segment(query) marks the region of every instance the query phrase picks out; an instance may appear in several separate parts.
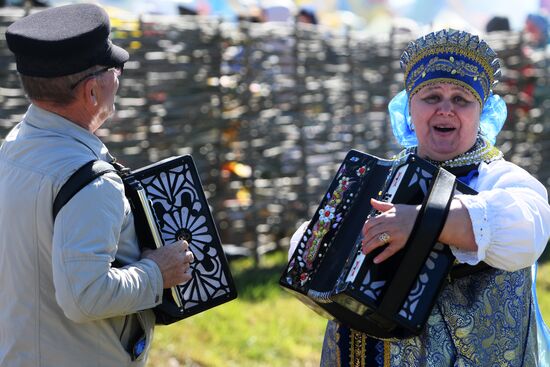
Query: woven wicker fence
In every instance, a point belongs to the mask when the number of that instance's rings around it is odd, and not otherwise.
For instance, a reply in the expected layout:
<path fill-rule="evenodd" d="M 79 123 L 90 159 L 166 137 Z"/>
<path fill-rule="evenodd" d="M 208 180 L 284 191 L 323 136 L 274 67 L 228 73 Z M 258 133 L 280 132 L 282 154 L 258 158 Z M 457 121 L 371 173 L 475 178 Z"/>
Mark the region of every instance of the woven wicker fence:
<path fill-rule="evenodd" d="M 134 22 L 114 22 L 113 39 L 130 52 L 131 58 L 125 67 L 118 95 L 116 116 L 96 132 L 123 164 L 137 168 L 173 155 L 192 154 L 196 162 L 222 238 L 230 252 L 243 252 L 256 256 L 286 243 L 298 224 L 311 216 L 346 152 L 353 148 L 386 158 L 400 151 L 390 131 L 386 109 L 388 101 L 402 88 L 402 75 L 398 62 L 401 50 L 413 36 L 396 34 L 367 38 L 357 34 L 336 34 L 312 27 L 248 23 L 235 24 L 199 17 L 180 17 L 168 19 L 152 18 Z M 485 37 L 502 58 L 505 66 L 503 80 L 494 90 L 508 101 L 509 117 L 497 143 L 507 158 L 523 167 L 536 176 L 548 187 L 550 183 L 550 98 L 549 61 L 544 53 L 526 55 L 521 33 L 508 33 Z M 0 44 L 0 137 L 4 138 L 10 128 L 20 120 L 29 104 L 20 88 L 12 57 L 2 37 Z M 0 14 L 1 35 L 9 23 L 21 16 L 21 12 L 3 9 Z"/>

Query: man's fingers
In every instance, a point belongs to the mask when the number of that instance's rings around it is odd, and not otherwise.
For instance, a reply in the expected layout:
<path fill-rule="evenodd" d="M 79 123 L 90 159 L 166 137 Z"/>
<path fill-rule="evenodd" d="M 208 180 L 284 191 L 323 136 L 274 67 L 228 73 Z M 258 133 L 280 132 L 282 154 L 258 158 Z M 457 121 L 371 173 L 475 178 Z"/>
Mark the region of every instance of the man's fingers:
<path fill-rule="evenodd" d="M 186 251 L 185 258 L 186 258 L 186 262 L 191 263 L 194 261 L 194 254 L 190 251 Z"/>
<path fill-rule="evenodd" d="M 185 240 L 183 240 L 182 243 L 182 245 L 184 249 L 184 251 L 187 251 L 189 249 L 189 245 L 187 241 Z"/>
<path fill-rule="evenodd" d="M 188 250 L 189 248 L 189 243 L 185 240 L 176 240 L 176 241 L 166 245 L 165 247 L 171 246 L 174 247 L 179 247 L 182 251 L 183 252 Z"/>

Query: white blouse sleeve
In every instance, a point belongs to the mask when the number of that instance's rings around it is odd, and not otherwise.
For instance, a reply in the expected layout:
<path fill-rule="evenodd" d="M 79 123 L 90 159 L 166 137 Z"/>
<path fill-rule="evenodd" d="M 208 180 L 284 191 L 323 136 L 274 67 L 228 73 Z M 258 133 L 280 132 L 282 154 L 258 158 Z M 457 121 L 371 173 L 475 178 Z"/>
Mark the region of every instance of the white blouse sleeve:
<path fill-rule="evenodd" d="M 296 248 L 309 223 L 309 221 L 307 221 L 301 224 L 301 225 L 295 232 L 292 236 L 290 240 L 290 245 L 288 255 L 288 257 L 289 261 Z"/>
<path fill-rule="evenodd" d="M 476 252 L 466 251 L 451 247 L 453 253 L 458 261 L 474 265 L 483 260 L 493 267 L 510 271 L 514 271 L 534 264 L 543 251 L 550 236 L 550 208 L 546 189 L 543 185 L 523 169 L 507 161 L 501 160 L 488 164 L 482 163 L 479 168 L 479 177 L 471 183 L 472 187 L 478 191 L 478 195 L 456 195 L 468 210 L 478 248 Z"/>

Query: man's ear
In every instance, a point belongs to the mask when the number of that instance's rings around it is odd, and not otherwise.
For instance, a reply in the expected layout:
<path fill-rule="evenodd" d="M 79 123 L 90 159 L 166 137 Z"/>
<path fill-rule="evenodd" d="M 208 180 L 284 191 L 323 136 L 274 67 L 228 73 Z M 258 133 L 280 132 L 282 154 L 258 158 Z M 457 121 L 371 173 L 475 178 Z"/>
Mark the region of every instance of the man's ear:
<path fill-rule="evenodd" d="M 91 78 L 91 79 L 84 81 L 83 96 L 86 103 L 90 105 L 95 107 L 98 103 L 97 98 L 97 92 L 98 86 L 96 81 L 95 78 Z"/>

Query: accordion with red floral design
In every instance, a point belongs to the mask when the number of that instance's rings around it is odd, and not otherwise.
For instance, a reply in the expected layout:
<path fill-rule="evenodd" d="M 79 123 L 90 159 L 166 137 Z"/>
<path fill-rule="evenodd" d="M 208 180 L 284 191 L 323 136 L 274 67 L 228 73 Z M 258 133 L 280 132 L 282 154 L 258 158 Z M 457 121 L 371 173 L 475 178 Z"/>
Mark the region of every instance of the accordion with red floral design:
<path fill-rule="evenodd" d="M 396 160 L 385 160 L 352 149 L 345 158 L 293 253 L 280 279 L 280 284 L 321 315 L 378 338 L 404 338 L 420 333 L 432 309 L 439 291 L 446 280 L 455 259 L 448 246 L 436 242 L 447 215 L 450 202 L 455 193 L 476 194 L 474 190 L 456 180 L 452 174 L 433 165 L 413 154 L 406 155 Z M 380 248 L 365 256 L 361 249 L 363 225 L 369 217 L 378 214 L 371 206 L 370 198 L 394 203 L 422 205 L 412 233 L 404 249 L 380 264 L 374 264 L 373 258 L 384 249 Z"/>
<path fill-rule="evenodd" d="M 166 159 L 157 163 L 131 172 L 123 176 L 126 192 L 132 206 L 136 230 L 140 245 L 153 248 L 161 245 L 168 244 L 184 238 L 189 244 L 189 249 L 194 255 L 194 260 L 191 264 L 191 280 L 170 290 L 165 289 L 162 304 L 154 308 L 157 318 L 157 323 L 169 324 L 229 301 L 237 297 L 237 293 L 216 227 L 206 199 L 196 167 L 190 155 Z M 158 237 L 155 242 L 155 233 Z"/>

